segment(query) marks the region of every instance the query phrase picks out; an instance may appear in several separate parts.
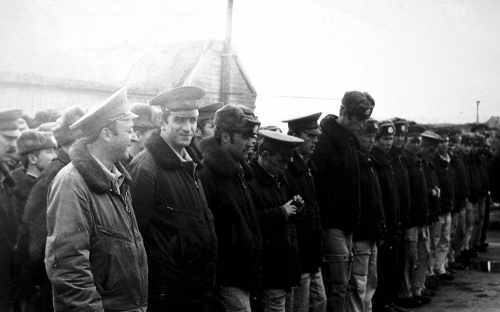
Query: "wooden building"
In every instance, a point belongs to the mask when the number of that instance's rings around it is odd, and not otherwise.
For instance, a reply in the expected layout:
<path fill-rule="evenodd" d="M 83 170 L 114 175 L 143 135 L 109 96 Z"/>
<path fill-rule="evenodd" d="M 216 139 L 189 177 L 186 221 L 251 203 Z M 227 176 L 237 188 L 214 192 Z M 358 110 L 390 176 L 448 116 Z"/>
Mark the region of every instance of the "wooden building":
<path fill-rule="evenodd" d="M 98 103 L 123 86 L 128 86 L 129 102 L 147 102 L 156 95 L 171 88 L 187 85 L 195 85 L 205 89 L 207 94 L 200 104 L 203 105 L 227 99 L 226 103 L 243 104 L 254 109 L 257 94 L 236 53 L 231 46 L 229 55 L 224 55 L 224 41 L 209 40 L 156 45 L 132 45 L 118 49 L 88 49 L 75 52 L 61 51 L 39 54 L 33 51 L 17 51 L 0 59 L 0 108 L 14 107 L 24 109 L 26 113 L 33 116 L 36 111 L 47 108 L 56 108 L 60 109 L 73 105 L 80 105 L 87 107 Z M 229 89 L 223 89 L 223 71 L 222 66 L 224 56 L 229 58 Z"/>

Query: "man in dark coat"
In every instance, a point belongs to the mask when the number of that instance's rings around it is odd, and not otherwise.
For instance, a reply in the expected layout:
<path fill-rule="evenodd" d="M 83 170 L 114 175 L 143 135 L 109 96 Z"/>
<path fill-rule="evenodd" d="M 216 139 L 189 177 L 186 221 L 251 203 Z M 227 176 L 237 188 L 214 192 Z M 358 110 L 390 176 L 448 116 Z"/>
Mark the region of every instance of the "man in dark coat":
<path fill-rule="evenodd" d="M 146 252 L 133 210 L 129 187 L 132 182 L 130 176 L 120 162 L 128 157 L 127 148 L 135 138 L 132 119 L 136 117 L 129 109 L 127 103 L 127 89 L 123 87 L 103 102 L 93 107 L 82 117 L 69 127 L 72 129 L 81 129 L 85 136 L 73 145 L 69 153 L 72 162 L 59 171 L 49 188 L 47 215 L 47 226 L 48 232 L 45 259 L 47 274 L 53 285 L 55 311 L 139 311 L 147 309 L 147 297 L 148 273 Z"/>
<path fill-rule="evenodd" d="M 22 221 L 27 200 L 38 178 L 56 155 L 55 152 L 57 145 L 52 132 L 43 132 L 32 129 L 28 129 L 21 132 L 21 136 L 18 140 L 18 154 L 20 155 L 23 166 L 13 171 L 12 174 L 16 182 L 16 186 L 10 190 L 13 204 L 17 214 L 17 222 L 19 225 L 19 231 L 17 239 L 16 258 L 16 296 L 20 301 L 22 306 L 36 310 L 40 308 L 39 296 L 31 296 L 36 289 L 33 285 L 26 283 L 23 277 L 27 276 L 23 269 L 28 262 L 28 250 L 26 245 L 22 246 L 21 238 L 26 236 L 27 230 Z"/>
<path fill-rule="evenodd" d="M 85 110 L 79 106 L 74 106 L 66 108 L 63 112 L 62 116 L 56 127 L 52 130 L 59 147 L 56 158 L 47 166 L 36 182 L 27 200 L 20 228 L 20 232 L 17 249 L 17 254 L 20 264 L 22 277 L 21 278 L 23 287 L 28 291 L 28 296 L 40 296 L 40 306 L 38 309 L 42 311 L 53 311 L 52 296 L 52 286 L 46 272 L 44 261 L 47 232 L 47 222 L 46 218 L 47 208 L 47 198 L 49 186 L 59 171 L 70 162 L 69 154 L 69 149 L 75 141 L 83 137 L 83 133 L 79 129 L 71 130 L 69 127 L 85 114 Z"/>
<path fill-rule="evenodd" d="M 209 208 L 199 176 L 199 160 L 189 147 L 195 131 L 198 116 L 197 103 L 206 93 L 202 88 L 191 86 L 184 86 L 161 93 L 150 101 L 151 105 L 162 106 L 162 126 L 160 131 L 153 132 L 145 144 L 146 148 L 134 157 L 128 167 L 134 182 L 131 191 L 138 224 L 146 246 L 150 276 L 148 311 L 212 311 L 217 306 L 214 299 L 215 275 L 215 264 L 217 253 L 217 244 L 213 216 Z"/>
<path fill-rule="evenodd" d="M 247 163 L 247 157 L 254 147 L 260 122 L 254 115 L 252 110 L 242 105 L 227 104 L 215 113 L 215 124 L 214 135 L 201 141 L 200 147 L 203 154 L 203 166 L 200 175 L 209 207 L 214 217 L 215 230 L 218 240 L 216 279 L 219 296 L 226 310 L 235 311 L 251 311 L 251 294 L 259 289 L 261 280 L 260 263 L 260 257 L 262 250 L 262 241 L 255 210 L 247 184 L 253 179 L 253 171 Z"/>
<path fill-rule="evenodd" d="M 390 120 L 379 122 L 379 131 L 375 138 L 375 143 L 371 153 L 373 157 L 377 162 L 376 168 L 382 192 L 382 198 L 386 224 L 387 234 L 383 242 L 378 249 L 378 263 L 377 270 L 379 282 L 378 286 L 373 298 L 373 312 L 381 311 L 392 306 L 393 302 L 400 306 L 399 302 L 394 302 L 400 282 L 398 255 L 399 240 L 401 235 L 401 226 L 398 195 L 397 184 L 392 168 L 392 160 L 389 155 L 392 144 L 395 131 L 394 125 Z"/>
<path fill-rule="evenodd" d="M 318 202 L 320 209 L 324 241 L 323 245 L 324 251 L 322 271 L 327 299 L 327 311 L 345 311 L 348 300 L 348 283 L 350 279 L 352 264 L 352 234 L 359 224 L 360 208 L 360 174 L 357 153 L 360 147 L 359 142 L 353 131 L 361 129 L 365 120 L 370 117 L 375 105 L 374 99 L 366 92 L 351 91 L 345 93 L 340 110 L 339 117 L 332 115 L 327 116 L 320 122 L 322 133 L 319 137 L 312 159 L 317 169 L 315 180 Z"/>
<path fill-rule="evenodd" d="M 20 137 L 17 142 L 18 148 L 18 154 L 20 155 L 23 166 L 13 171 L 12 174 L 16 182 L 16 186 L 12 190 L 12 200 L 14 204 L 18 218 L 19 223 L 21 222 L 28 197 L 37 179 L 56 156 L 55 151 L 57 144 L 53 135 L 51 132 L 43 132 L 32 129 L 29 129 L 22 132 Z"/>
<path fill-rule="evenodd" d="M 463 250 L 463 243 L 465 236 L 466 205 L 469 195 L 469 179 L 468 172 L 466 169 L 464 156 L 461 150 L 461 131 L 458 129 L 452 129 L 449 134 L 449 148 L 448 153 L 451 158 L 451 165 L 455 172 L 456 182 L 455 202 L 452 212 L 452 225 L 450 233 L 450 248 L 448 254 L 448 268 L 454 270 L 459 270 L 464 269 L 464 266 L 455 260 L 460 258 L 460 254 Z"/>
<path fill-rule="evenodd" d="M 263 136 L 263 140 L 259 146 L 259 157 L 252 160 L 250 165 L 254 173 L 254 178 L 249 185 L 251 196 L 255 207 L 263 243 L 262 261 L 263 281 L 262 303 L 265 311 L 293 311 L 293 287 L 298 286 L 300 281 L 301 273 L 295 218 L 304 203 L 300 195 L 287 193 L 289 186 L 282 173 L 293 156 L 293 149 L 302 143 L 302 139 L 267 130 L 260 130 L 259 134 Z"/>
<path fill-rule="evenodd" d="M 2 255 L 0 258 L 0 311 L 12 312 L 14 300 L 13 293 L 13 264 L 14 248 L 17 236 L 16 212 L 11 202 L 7 188 L 11 188 L 15 186 L 15 182 L 7 166 L 3 160 L 5 156 L 16 152 L 17 140 L 21 135 L 17 121 L 22 116 L 22 110 L 6 110 L 0 112 L 0 250 L 2 250 Z"/>
<path fill-rule="evenodd" d="M 389 155 L 392 160 L 392 167 L 397 183 L 400 212 L 400 217 L 402 229 L 400 240 L 400 245 L 398 248 L 399 253 L 400 273 L 399 271 L 401 283 L 399 294 L 399 296 L 407 297 L 411 295 L 407 286 L 412 283 L 407 279 L 408 275 L 404 273 L 406 268 L 407 245 L 407 241 L 405 238 L 406 230 L 410 227 L 408 214 L 410 207 L 410 191 L 409 186 L 408 171 L 406 167 L 404 151 L 405 137 L 408 130 L 409 124 L 407 120 L 395 117 L 391 119 L 395 127 L 394 140 Z"/>
<path fill-rule="evenodd" d="M 438 216 L 439 220 L 435 225 L 434 236 L 436 244 L 435 264 L 433 268 L 435 276 L 438 280 L 451 280 L 455 277 L 446 270 L 446 260 L 450 244 L 451 220 L 451 212 L 454 206 L 455 198 L 455 183 L 456 179 L 455 172 L 451 164 L 451 158 L 448 153 L 449 129 L 443 128 L 434 132 L 442 137 L 442 141 L 438 146 L 436 155 L 434 158 L 434 163 L 436 167 L 436 171 L 440 187 L 440 212 Z"/>
<path fill-rule="evenodd" d="M 214 130 L 215 126 L 214 119 L 216 111 L 225 105 L 221 102 L 217 102 L 202 106 L 198 108 L 199 113 L 196 130 L 190 146 L 200 159 L 202 158 L 202 153 L 200 149 L 200 144 L 203 139 L 214 135 Z"/>
<path fill-rule="evenodd" d="M 469 181 L 469 196 L 466 205 L 465 237 L 463 243 L 463 251 L 460 259 L 461 263 L 466 266 L 470 265 L 470 258 L 474 258 L 478 256 L 478 252 L 473 250 L 473 239 L 474 229 L 477 222 L 481 188 L 481 179 L 478 167 L 479 165 L 475 156 L 472 152 L 474 141 L 474 134 L 470 133 L 466 133 L 462 135 L 461 150 L 464 155 L 464 160 L 465 167 L 468 172 Z"/>
<path fill-rule="evenodd" d="M 136 102 L 131 105 L 130 109 L 133 113 L 139 116 L 133 120 L 134 124 L 134 132 L 137 138 L 131 145 L 128 149 L 129 158 L 123 163 L 126 167 L 135 156 L 136 155 L 145 148 L 145 143 L 149 138 L 154 131 L 160 128 L 160 111 L 154 107 L 146 103 Z"/>
<path fill-rule="evenodd" d="M 427 199 L 429 207 L 429 214 L 430 218 L 428 226 L 429 231 L 429 235 L 427 239 L 430 250 L 427 277 L 425 286 L 431 286 L 435 289 L 438 285 L 432 282 L 430 278 L 434 278 L 434 273 L 433 266 L 434 268 L 436 247 L 434 235 L 435 224 L 440 221 L 438 217 L 440 210 L 440 188 L 435 166 L 434 164 L 434 160 L 437 153 L 437 149 L 442 140 L 440 136 L 431 131 L 427 130 L 422 135 L 422 149 L 421 153 L 423 170 L 426 178 L 427 192 Z"/>
<path fill-rule="evenodd" d="M 426 274 L 429 262 L 430 249 L 428 243 L 428 225 L 430 218 L 428 207 L 427 192 L 427 185 L 422 163 L 422 159 L 420 155 L 422 143 L 422 138 L 421 134 L 425 131 L 424 127 L 417 125 L 410 125 L 405 141 L 405 161 L 409 176 L 410 196 L 410 204 L 409 217 L 410 227 L 406 229 L 406 249 L 407 253 L 405 267 L 405 272 L 406 280 L 410 282 L 407 286 L 410 296 L 406 296 L 422 301 L 426 300 L 422 296 L 429 294 L 426 290 L 424 286 Z"/>
<path fill-rule="evenodd" d="M 318 125 L 318 120 L 322 113 L 315 114 L 303 116 L 283 121 L 288 124 L 288 133 L 305 141 L 295 149 L 293 158 L 284 174 L 290 186 L 289 194 L 300 194 L 305 203 L 302 213 L 298 216 L 296 224 L 299 248 L 299 254 L 302 274 L 299 286 L 294 289 L 294 310 L 316 312 L 326 311 L 326 296 L 320 267 L 323 257 L 321 244 L 322 236 L 319 207 L 317 203 L 316 190 L 313 177 L 317 172 L 313 162 L 310 158 L 314 152 L 318 136 L 321 132 Z"/>
<path fill-rule="evenodd" d="M 375 168 L 376 162 L 370 154 L 374 143 L 375 137 L 379 129 L 377 120 L 372 119 L 368 119 L 363 129 L 356 131 L 356 135 L 360 143 L 361 147 L 358 154 L 361 181 L 361 206 L 359 227 L 353 233 L 353 271 L 349 283 L 349 294 L 348 311 L 372 311 L 372 298 L 376 290 L 378 281 L 377 272 L 377 245 L 384 239 L 386 230 L 385 223 L 385 216 L 382 204 L 382 194 L 377 174 Z"/>

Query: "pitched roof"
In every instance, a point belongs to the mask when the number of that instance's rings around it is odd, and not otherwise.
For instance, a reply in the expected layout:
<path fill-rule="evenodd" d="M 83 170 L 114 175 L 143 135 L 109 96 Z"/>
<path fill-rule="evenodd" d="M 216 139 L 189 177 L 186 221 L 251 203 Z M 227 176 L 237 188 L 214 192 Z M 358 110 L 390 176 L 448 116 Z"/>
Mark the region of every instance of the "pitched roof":
<path fill-rule="evenodd" d="M 207 41 L 198 41 L 149 45 L 130 45 L 124 48 L 102 49 L 87 49 L 76 52 L 56 51 L 49 53 L 37 54 L 32 51 L 20 51 L 0 58 L 0 82 L 12 84 L 24 84 L 84 90 L 96 90 L 113 92 L 120 87 L 126 85 L 130 94 L 135 94 L 153 96 L 168 89 L 184 85 L 195 85 L 207 89 L 206 103 L 219 101 L 221 86 L 221 55 L 223 51 L 223 42 L 214 40 Z M 256 93 L 234 50 L 231 46 L 231 68 L 230 101 L 237 100 L 253 108 L 255 101 Z"/>

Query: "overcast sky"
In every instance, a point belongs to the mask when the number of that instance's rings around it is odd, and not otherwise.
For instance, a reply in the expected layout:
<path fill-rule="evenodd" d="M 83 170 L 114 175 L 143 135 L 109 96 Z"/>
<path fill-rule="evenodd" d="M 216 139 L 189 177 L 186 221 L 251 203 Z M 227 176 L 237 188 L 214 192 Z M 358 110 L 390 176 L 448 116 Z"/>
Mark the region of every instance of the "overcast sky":
<path fill-rule="evenodd" d="M 457 123 L 474 122 L 476 118 L 476 101 L 480 101 L 480 121 L 484 122 L 491 116 L 500 116 L 500 97 L 498 87 L 500 80 L 500 1 L 446 0 L 393 1 L 385 0 L 370 1 L 364 0 L 334 1 L 320 0 L 235 0 L 233 12 L 233 44 L 258 94 L 256 113 L 265 125 L 273 124 L 281 126 L 280 120 L 297 115 L 318 112 L 338 114 L 341 96 L 348 90 L 368 91 L 376 101 L 373 118 L 382 119 L 398 116 L 424 123 Z M 226 0 L 174 1 L 157 0 L 139 1 L 101 0 L 72 1 L 64 0 L 0 0 L 0 49 L 30 49 L 35 53 L 47 53 L 54 49 L 70 51 L 90 47 L 118 47 L 137 43 L 148 44 L 166 42 L 224 38 L 226 5 Z"/>

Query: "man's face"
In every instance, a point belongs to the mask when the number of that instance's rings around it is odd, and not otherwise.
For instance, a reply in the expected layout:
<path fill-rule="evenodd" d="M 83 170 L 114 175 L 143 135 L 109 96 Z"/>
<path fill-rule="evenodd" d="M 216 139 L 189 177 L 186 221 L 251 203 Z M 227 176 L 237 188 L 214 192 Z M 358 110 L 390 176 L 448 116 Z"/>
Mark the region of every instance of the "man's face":
<path fill-rule="evenodd" d="M 394 140 L 394 136 L 392 135 L 383 135 L 385 136 L 381 136 L 378 140 L 375 141 L 375 146 L 387 154 L 390 150 L 392 146 Z"/>
<path fill-rule="evenodd" d="M 236 161 L 239 162 L 248 159 L 250 153 L 253 153 L 255 147 L 256 141 L 256 134 L 250 133 L 251 132 L 245 133 L 241 133 L 235 132 L 232 139 L 230 139 L 228 144 L 223 145 L 224 150 Z"/>
<path fill-rule="evenodd" d="M 52 161 L 56 156 L 55 149 L 53 148 L 46 148 L 48 149 L 43 149 L 39 152 L 38 156 L 35 156 L 35 165 L 39 171 L 43 171 Z"/>
<path fill-rule="evenodd" d="M 460 149 L 461 143 L 461 139 L 462 138 L 458 137 L 455 142 L 451 142 L 450 140 L 449 145 L 449 149 L 451 149 L 455 152 L 458 152 Z"/>
<path fill-rule="evenodd" d="M 310 155 L 314 152 L 316 144 L 318 141 L 318 135 L 316 134 L 311 134 L 304 132 L 302 132 L 299 138 L 303 139 L 304 141 L 298 148 L 298 153 L 301 155 Z"/>
<path fill-rule="evenodd" d="M 125 160 L 128 159 L 128 155 L 127 148 L 132 144 L 132 139 L 137 140 L 133 128 L 133 123 L 131 119 L 127 120 L 117 120 L 116 133 L 111 132 L 111 139 L 110 141 L 112 149 L 112 153 L 109 155 L 113 155 L 115 161 Z"/>
<path fill-rule="evenodd" d="M 272 156 L 270 156 L 268 152 L 263 152 L 261 156 L 259 157 L 262 157 L 262 165 L 271 175 L 275 176 L 287 169 L 288 160 L 284 158 L 278 153 Z"/>
<path fill-rule="evenodd" d="M 168 123 L 164 123 L 162 129 L 162 137 L 175 149 L 181 149 L 189 146 L 192 139 L 195 133 L 197 124 L 197 117 L 182 117 L 171 115 L 168 118 Z"/>
<path fill-rule="evenodd" d="M 460 149 L 461 147 L 462 152 L 466 155 L 469 155 L 472 149 L 472 145 L 470 144 L 461 144 Z"/>
<path fill-rule="evenodd" d="M 416 154 L 420 153 L 422 146 L 422 140 L 421 136 L 410 136 L 412 137 L 408 137 L 406 142 L 404 146 L 404 149 L 413 155 L 418 155 Z"/>
<path fill-rule="evenodd" d="M 355 115 L 348 115 L 348 118 L 346 118 L 346 128 L 354 132 L 360 130 L 364 128 L 364 125 L 366 121 L 366 119 L 363 119 Z"/>
<path fill-rule="evenodd" d="M 16 137 L 6 136 L 2 134 L 0 134 L 0 158 L 2 158 L 7 154 L 11 154 L 16 152 L 17 144 L 17 139 Z"/>
<path fill-rule="evenodd" d="M 439 143 L 438 148 L 438 152 L 442 155 L 446 154 L 448 150 L 449 144 L 449 140 L 446 138 L 444 142 Z"/>
<path fill-rule="evenodd" d="M 207 121 L 204 126 L 203 129 L 201 138 L 209 137 L 214 135 L 214 130 L 215 126 L 212 118 L 211 120 Z"/>
<path fill-rule="evenodd" d="M 433 145 L 430 145 L 423 147 L 423 151 L 431 158 L 435 156 L 437 152 L 438 148 Z"/>
<path fill-rule="evenodd" d="M 137 141 L 131 143 L 134 145 L 134 148 L 138 148 L 141 152 L 145 147 L 145 143 L 156 129 L 147 129 L 143 131 L 135 131 L 135 134 L 137 138 Z"/>
<path fill-rule="evenodd" d="M 374 133 L 370 133 L 362 132 L 364 133 L 357 134 L 357 137 L 360 142 L 361 145 L 369 151 L 371 151 L 373 147 L 375 142 L 375 138 L 376 134 Z"/>
<path fill-rule="evenodd" d="M 394 136 L 394 140 L 393 144 L 394 148 L 399 149 L 403 148 L 403 147 L 405 143 L 404 136 L 402 135 L 397 135 L 399 136 Z"/>

